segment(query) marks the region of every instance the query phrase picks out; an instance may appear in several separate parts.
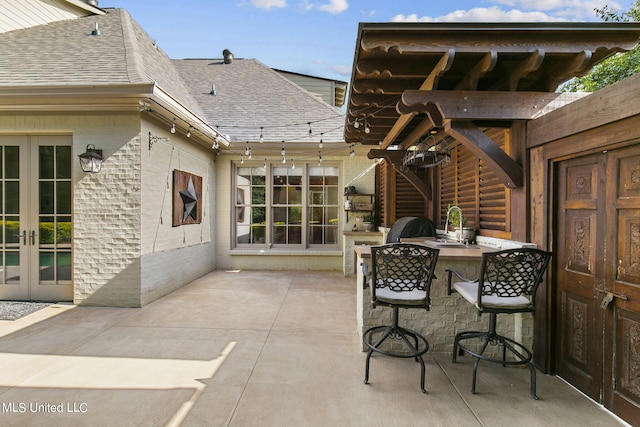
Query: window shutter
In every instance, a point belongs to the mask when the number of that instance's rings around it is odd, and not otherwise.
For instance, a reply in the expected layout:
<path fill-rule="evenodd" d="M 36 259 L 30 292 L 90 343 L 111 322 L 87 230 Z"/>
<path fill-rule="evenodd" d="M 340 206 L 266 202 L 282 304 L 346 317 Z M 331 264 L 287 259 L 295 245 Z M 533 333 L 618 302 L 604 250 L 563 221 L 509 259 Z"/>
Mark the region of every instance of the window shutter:
<path fill-rule="evenodd" d="M 440 167 L 440 189 L 440 226 L 444 227 L 448 206 L 456 204 L 460 206 L 466 219 L 466 226 L 478 228 L 489 233 L 483 233 L 491 236 L 492 231 L 502 232 L 510 230 L 510 219 L 508 213 L 508 191 L 504 185 L 497 177 L 493 171 L 462 145 L 458 145 L 451 150 L 452 157 L 450 164 L 445 164 Z M 491 129 L 485 133 L 502 149 L 506 148 L 510 130 L 503 129 Z"/>

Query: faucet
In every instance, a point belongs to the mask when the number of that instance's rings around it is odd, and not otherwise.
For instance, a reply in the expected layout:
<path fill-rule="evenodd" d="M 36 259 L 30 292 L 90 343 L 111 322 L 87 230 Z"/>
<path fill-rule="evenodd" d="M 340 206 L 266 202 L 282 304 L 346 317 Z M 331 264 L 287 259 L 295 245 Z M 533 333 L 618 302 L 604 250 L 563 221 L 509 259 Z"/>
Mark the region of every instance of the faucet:
<path fill-rule="evenodd" d="M 462 243 L 463 235 L 463 226 L 462 222 L 463 216 L 462 211 L 460 207 L 456 205 L 449 207 L 447 213 L 445 225 L 445 229 L 444 231 L 446 235 L 448 233 L 448 229 L 449 219 L 451 211 L 455 210 L 458 211 L 460 220 L 459 229 L 460 229 L 459 238 L 460 243 Z"/>

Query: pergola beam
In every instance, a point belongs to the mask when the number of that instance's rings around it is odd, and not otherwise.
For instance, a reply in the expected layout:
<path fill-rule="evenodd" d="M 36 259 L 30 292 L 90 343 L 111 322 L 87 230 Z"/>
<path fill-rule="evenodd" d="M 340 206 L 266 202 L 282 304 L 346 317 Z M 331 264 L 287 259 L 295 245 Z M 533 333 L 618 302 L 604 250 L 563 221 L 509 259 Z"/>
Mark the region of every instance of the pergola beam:
<path fill-rule="evenodd" d="M 558 93 L 536 92 L 478 91 L 434 91 L 406 90 L 395 108 L 401 114 L 414 114 L 427 113 L 431 114 L 436 126 L 440 126 L 434 115 L 434 108 L 441 113 L 444 120 L 529 120 L 534 119 L 590 94 L 586 93 Z"/>
<path fill-rule="evenodd" d="M 455 52 L 452 48 L 443 53 L 441 58 L 422 84 L 420 88 L 421 91 L 429 91 L 435 87 L 440 76 L 443 73 L 450 69 L 455 56 Z M 407 113 L 409 114 L 401 115 L 382 141 L 381 148 L 385 149 L 394 142 L 394 141 L 416 114 L 412 113 Z"/>

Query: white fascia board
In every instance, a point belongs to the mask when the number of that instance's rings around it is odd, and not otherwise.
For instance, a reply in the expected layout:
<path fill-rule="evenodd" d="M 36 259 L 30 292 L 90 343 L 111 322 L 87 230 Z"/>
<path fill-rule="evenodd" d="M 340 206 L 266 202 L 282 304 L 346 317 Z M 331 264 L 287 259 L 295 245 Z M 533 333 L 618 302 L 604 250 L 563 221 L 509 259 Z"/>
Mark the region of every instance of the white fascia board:
<path fill-rule="evenodd" d="M 89 4 L 84 1 L 80 0 L 64 0 L 65 2 L 73 5 L 77 7 L 97 15 L 104 15 L 105 11 Z"/>
<path fill-rule="evenodd" d="M 218 139 L 220 145 L 228 147 L 230 143 L 229 139 L 203 119 L 191 111 L 156 84 L 151 99 L 164 108 L 170 113 L 175 115 L 170 119 L 178 119 L 192 126 L 197 130 L 212 139 Z"/>

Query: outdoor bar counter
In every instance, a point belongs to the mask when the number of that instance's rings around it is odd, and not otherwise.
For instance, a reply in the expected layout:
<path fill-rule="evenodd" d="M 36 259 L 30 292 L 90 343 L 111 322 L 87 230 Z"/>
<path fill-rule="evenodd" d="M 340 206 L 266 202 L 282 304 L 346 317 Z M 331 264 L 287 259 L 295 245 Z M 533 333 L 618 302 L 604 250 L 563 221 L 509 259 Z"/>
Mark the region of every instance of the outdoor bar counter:
<path fill-rule="evenodd" d="M 401 241 L 436 247 L 440 250 L 431 290 L 431 307 L 429 311 L 421 309 L 400 309 L 400 325 L 416 331 L 427 338 L 432 353 L 446 353 L 451 354 L 454 337 L 457 332 L 465 330 L 487 330 L 489 315 L 479 316 L 476 309 L 457 294 L 447 295 L 447 278 L 446 267 L 455 269 L 471 280 L 478 278 L 482 254 L 503 249 L 522 247 L 531 247 L 535 245 L 497 239 L 488 239 L 479 244 L 466 247 L 443 244 L 424 238 L 408 238 Z M 391 321 L 392 308 L 381 306 L 372 309 L 370 288 L 363 289 L 363 275 L 361 266 L 363 262 L 370 263 L 371 252 L 369 245 L 355 245 L 354 249 L 357 262 L 357 326 L 359 335 L 372 326 L 389 325 Z M 524 344 L 530 348 L 533 336 L 533 319 L 530 313 L 501 316 L 498 325 L 498 332 Z"/>

